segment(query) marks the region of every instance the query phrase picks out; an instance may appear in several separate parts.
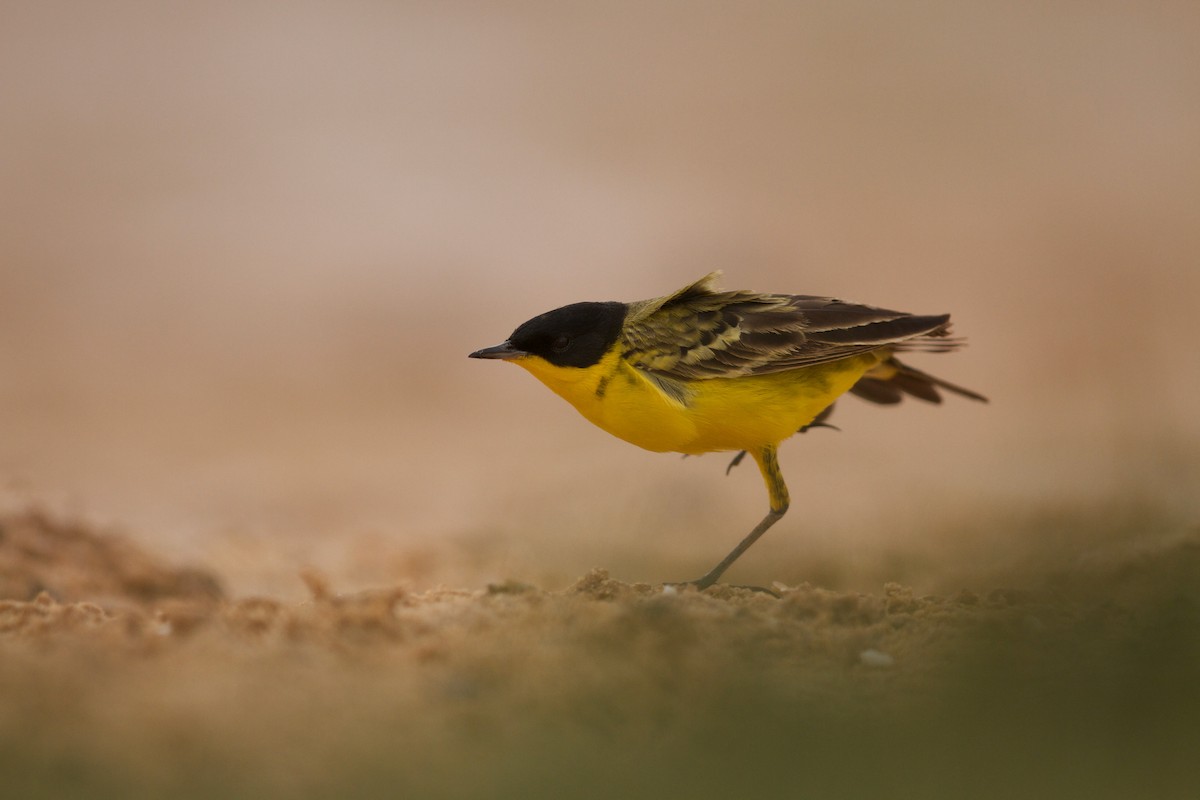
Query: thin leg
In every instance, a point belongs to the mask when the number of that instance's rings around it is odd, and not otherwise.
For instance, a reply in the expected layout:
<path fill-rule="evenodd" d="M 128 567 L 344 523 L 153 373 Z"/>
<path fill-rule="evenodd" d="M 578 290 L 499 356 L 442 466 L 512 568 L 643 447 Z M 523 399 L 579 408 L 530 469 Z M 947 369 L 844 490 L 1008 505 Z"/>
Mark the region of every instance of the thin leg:
<path fill-rule="evenodd" d="M 788 491 L 778 464 L 776 445 L 769 445 L 752 453 L 759 466 L 768 490 L 770 505 L 770 511 L 747 536 L 719 563 L 701 578 L 689 583 L 702 590 L 716 583 L 725 571 L 777 521 L 786 513 L 790 503 Z"/>
<path fill-rule="evenodd" d="M 813 428 L 821 427 L 839 431 L 841 429 L 825 421 L 829 418 L 835 406 L 831 404 L 818 414 L 812 421 L 798 429 L 797 433 L 804 433 Z M 727 466 L 726 475 L 730 474 L 731 470 L 735 467 L 739 465 L 748 452 L 743 450 L 738 452 Z"/>

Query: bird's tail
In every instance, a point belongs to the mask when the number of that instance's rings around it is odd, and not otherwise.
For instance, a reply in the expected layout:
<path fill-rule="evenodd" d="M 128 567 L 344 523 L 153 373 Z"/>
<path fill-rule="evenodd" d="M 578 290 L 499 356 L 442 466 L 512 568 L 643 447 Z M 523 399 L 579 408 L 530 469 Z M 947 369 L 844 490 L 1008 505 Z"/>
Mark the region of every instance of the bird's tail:
<path fill-rule="evenodd" d="M 933 403 L 940 403 L 942 399 L 939 388 L 976 401 L 987 402 L 987 398 L 981 394 L 943 380 L 904 364 L 894 357 L 889 357 L 869 371 L 852 387 L 851 392 L 861 398 L 879 404 L 898 404 L 906 394 Z"/>

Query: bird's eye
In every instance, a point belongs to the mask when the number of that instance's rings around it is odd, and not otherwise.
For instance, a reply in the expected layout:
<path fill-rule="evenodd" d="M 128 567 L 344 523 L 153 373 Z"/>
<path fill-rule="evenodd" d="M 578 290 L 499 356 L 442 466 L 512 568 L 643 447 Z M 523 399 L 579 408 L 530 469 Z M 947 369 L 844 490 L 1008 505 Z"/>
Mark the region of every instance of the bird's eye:
<path fill-rule="evenodd" d="M 570 343 L 569 337 L 565 335 L 558 335 L 553 341 L 551 345 L 553 351 L 561 353 L 567 349 Z"/>

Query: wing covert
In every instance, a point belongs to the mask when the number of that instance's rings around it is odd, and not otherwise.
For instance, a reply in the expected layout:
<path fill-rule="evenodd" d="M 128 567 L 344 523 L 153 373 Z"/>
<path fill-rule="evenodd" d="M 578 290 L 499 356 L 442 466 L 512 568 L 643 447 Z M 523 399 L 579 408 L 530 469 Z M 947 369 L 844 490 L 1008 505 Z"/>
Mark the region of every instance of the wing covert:
<path fill-rule="evenodd" d="M 818 296 L 761 294 L 745 291 L 717 291 L 713 285 L 720 273 L 713 273 L 667 297 L 630 304 L 623 333 L 626 359 L 636 368 L 682 381 L 766 374 L 841 360 L 889 345 L 897 350 L 926 349 L 949 350 L 961 343 L 948 337 L 950 315 L 920 316 Z"/>

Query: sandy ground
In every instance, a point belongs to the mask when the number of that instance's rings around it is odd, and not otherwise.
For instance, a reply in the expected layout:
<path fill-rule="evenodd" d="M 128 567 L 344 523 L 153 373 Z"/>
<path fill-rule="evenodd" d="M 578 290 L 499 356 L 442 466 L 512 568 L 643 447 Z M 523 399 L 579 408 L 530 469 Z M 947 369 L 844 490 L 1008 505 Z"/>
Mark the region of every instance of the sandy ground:
<path fill-rule="evenodd" d="M 1149 538 L 1141 530 L 1062 569 L 1025 578 L 1026 585 L 922 596 L 897 583 L 863 594 L 776 584 L 777 596 L 723 585 L 701 592 L 619 582 L 597 569 L 554 591 L 512 581 L 474 590 L 411 591 L 403 585 L 340 595 L 319 574 L 302 575 L 312 597 L 297 604 L 266 597 L 225 597 L 215 576 L 173 568 L 119 540 L 33 512 L 1 521 L 3 594 L 37 593 L 30 599 L 0 601 L 0 756 L 8 789 L 21 797 L 233 796 L 612 797 L 781 795 L 799 797 L 1190 797 L 1200 786 L 1195 771 L 1200 717 L 1200 530 Z"/>
<path fill-rule="evenodd" d="M 0 32 L 0 794 L 28 796 L 697 796 L 1194 798 L 1197 755 L 1197 527 L 1200 523 L 1200 360 L 1193 356 L 1200 291 L 1200 6 L 1193 2 L 1009 4 L 979 2 L 685 3 L 672 0 L 274 3 L 112 3 L 7 2 Z M 598 431 L 519 369 L 465 358 L 539 312 L 574 301 L 657 297 L 717 268 L 730 288 L 829 295 L 920 313 L 950 312 L 967 349 L 912 362 L 992 399 L 878 408 L 847 399 L 826 429 L 785 441 L 779 457 L 794 500 L 790 513 L 727 574 L 731 583 L 779 586 L 779 598 L 730 590 L 664 595 L 660 585 L 707 570 L 766 510 L 761 480 L 748 465 L 724 475 L 725 455 L 688 458 L 639 451 Z"/>

